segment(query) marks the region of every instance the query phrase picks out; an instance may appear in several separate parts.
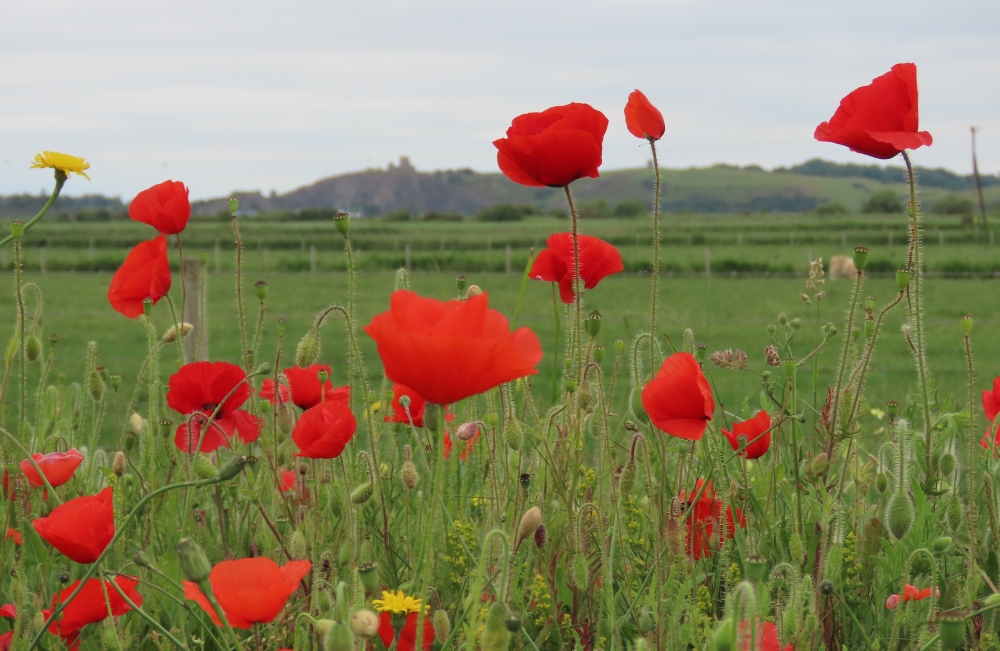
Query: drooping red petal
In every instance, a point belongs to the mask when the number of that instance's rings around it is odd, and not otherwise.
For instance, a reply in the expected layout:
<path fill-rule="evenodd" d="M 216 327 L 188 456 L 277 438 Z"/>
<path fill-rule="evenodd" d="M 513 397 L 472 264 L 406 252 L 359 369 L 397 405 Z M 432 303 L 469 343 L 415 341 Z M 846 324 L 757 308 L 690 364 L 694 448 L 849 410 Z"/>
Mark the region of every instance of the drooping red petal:
<path fill-rule="evenodd" d="M 575 265 L 572 233 L 556 233 L 549 237 L 546 243 L 547 248 L 540 252 L 529 273 L 530 278 L 559 283 L 560 297 L 564 303 L 572 303 L 575 297 L 573 286 L 574 269 Z M 621 255 L 615 247 L 597 237 L 578 234 L 580 275 L 584 289 L 593 289 L 603 278 L 623 270 L 623 263 Z"/>
<path fill-rule="evenodd" d="M 635 89 L 629 96 L 624 111 L 627 128 L 631 134 L 639 138 L 655 140 L 659 140 L 665 132 L 665 126 L 662 114 L 647 98 L 641 91 Z"/>
<path fill-rule="evenodd" d="M 356 419 L 348 407 L 340 401 L 331 400 L 323 402 L 312 408 L 305 411 L 296 423 L 292 433 L 292 439 L 300 449 L 296 456 L 312 458 L 332 459 L 339 456 L 356 431 Z"/>
<path fill-rule="evenodd" d="M 161 234 L 151 240 L 139 243 L 130 251 L 122 265 L 112 277 L 108 292 L 108 299 L 113 308 L 118 312 L 129 318 L 136 318 L 143 314 L 143 303 L 146 298 L 151 299 L 154 305 L 170 291 L 171 277 L 167 251 L 166 238 Z"/>
<path fill-rule="evenodd" d="M 693 355 L 683 352 L 667 357 L 655 378 L 644 387 L 641 396 L 642 404 L 654 425 L 667 433 L 680 438 L 691 440 L 700 440 L 714 412 L 715 406 L 711 388 Z"/>
<path fill-rule="evenodd" d="M 739 451 L 739 439 L 741 435 L 747 437 L 746 458 L 751 459 L 756 459 L 764 455 L 769 449 L 771 438 L 771 418 L 767 411 L 761 410 L 751 419 L 735 424 L 732 432 L 725 429 L 721 430 L 734 451 Z"/>
<path fill-rule="evenodd" d="M 112 487 L 107 487 L 96 495 L 79 497 L 68 501 L 55 508 L 50 515 L 33 521 L 33 527 L 41 537 L 63 554 L 75 562 L 83 564 L 91 563 L 97 560 L 114 536 L 115 528 Z"/>

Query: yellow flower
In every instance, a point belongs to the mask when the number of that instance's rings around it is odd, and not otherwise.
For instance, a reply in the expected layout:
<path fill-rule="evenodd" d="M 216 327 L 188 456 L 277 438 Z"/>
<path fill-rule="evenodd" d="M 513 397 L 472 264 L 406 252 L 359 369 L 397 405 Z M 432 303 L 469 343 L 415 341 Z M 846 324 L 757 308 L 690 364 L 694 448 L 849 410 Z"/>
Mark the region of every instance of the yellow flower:
<path fill-rule="evenodd" d="M 408 615 L 412 613 L 418 613 L 422 606 L 422 601 L 411 596 L 405 595 L 403 591 L 399 590 L 398 592 L 390 591 L 382 591 L 382 599 L 376 599 L 372 602 L 375 608 L 380 612 L 389 612 L 396 615 Z"/>
<path fill-rule="evenodd" d="M 90 164 L 82 158 L 61 153 L 48 151 L 44 151 L 36 156 L 30 168 L 51 168 L 61 171 L 66 174 L 75 173 L 84 177 L 90 180 L 85 171 L 90 168 Z"/>

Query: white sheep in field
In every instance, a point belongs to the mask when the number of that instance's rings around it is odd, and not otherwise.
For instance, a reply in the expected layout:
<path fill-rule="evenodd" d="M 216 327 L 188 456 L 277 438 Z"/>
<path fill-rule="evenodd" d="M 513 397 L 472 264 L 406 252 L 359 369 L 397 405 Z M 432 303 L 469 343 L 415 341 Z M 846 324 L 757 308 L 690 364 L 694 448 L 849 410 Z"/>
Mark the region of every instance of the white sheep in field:
<path fill-rule="evenodd" d="M 828 274 L 829 279 L 833 280 L 841 277 L 846 278 L 852 278 L 857 274 L 857 270 L 854 264 L 852 256 L 832 256 L 830 259 Z"/>

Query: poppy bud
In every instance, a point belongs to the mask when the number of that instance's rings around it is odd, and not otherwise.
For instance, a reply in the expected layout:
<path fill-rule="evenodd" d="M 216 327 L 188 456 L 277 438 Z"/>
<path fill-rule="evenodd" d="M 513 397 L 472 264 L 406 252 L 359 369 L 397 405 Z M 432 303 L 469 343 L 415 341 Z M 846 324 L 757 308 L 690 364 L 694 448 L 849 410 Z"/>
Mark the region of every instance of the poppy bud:
<path fill-rule="evenodd" d="M 901 491 L 891 498 L 886 507 L 886 519 L 888 523 L 888 527 L 890 531 L 896 539 L 902 539 L 910 529 L 915 518 L 914 508 L 906 494 Z"/>
<path fill-rule="evenodd" d="M 936 553 L 943 553 L 951 546 L 952 542 L 952 538 L 947 536 L 941 536 L 934 540 L 932 544 L 932 550 Z"/>
<path fill-rule="evenodd" d="M 211 565 L 202 548 L 190 538 L 182 538 L 177 544 L 176 549 L 180 568 L 186 579 L 198 584 L 205 583 L 211 572 Z"/>
<path fill-rule="evenodd" d="M 133 557 L 135 564 L 143 568 L 152 569 L 153 567 L 147 555 L 141 550 L 136 551 Z"/>
<path fill-rule="evenodd" d="M 573 563 L 573 577 L 574 585 L 580 590 L 585 590 L 589 582 L 589 568 L 585 557 L 581 552 L 575 555 Z"/>
<path fill-rule="evenodd" d="M 577 402 L 581 410 L 587 410 L 593 398 L 593 392 L 587 379 L 585 378 L 583 382 L 576 392 L 576 396 Z"/>
<path fill-rule="evenodd" d="M 301 560 L 306 558 L 307 550 L 307 545 L 305 537 L 301 529 L 297 529 L 293 534 L 289 545 L 291 554 L 294 560 Z"/>
<path fill-rule="evenodd" d="M 295 359 L 296 365 L 302 368 L 308 367 L 315 363 L 319 357 L 321 350 L 321 339 L 318 331 L 314 329 L 310 329 L 300 340 L 297 346 Z"/>
<path fill-rule="evenodd" d="M 349 234 L 351 223 L 349 214 L 344 212 L 338 212 L 334 217 L 334 223 L 335 227 L 340 234 L 346 238 Z"/>
<path fill-rule="evenodd" d="M 171 343 L 177 340 L 178 336 L 178 329 L 176 324 L 170 326 L 164 334 L 160 341 L 163 343 Z M 193 328 L 192 324 L 184 322 L 180 324 L 180 333 L 181 338 L 190 333 Z"/>
<path fill-rule="evenodd" d="M 636 479 L 637 471 L 637 465 L 634 459 L 630 457 L 623 469 L 619 481 L 619 493 L 622 499 L 630 495 Z"/>
<path fill-rule="evenodd" d="M 285 434 L 290 433 L 294 427 L 295 423 L 295 418 L 294 413 L 288 403 L 283 402 L 275 405 L 276 419 L 279 430 Z"/>
<path fill-rule="evenodd" d="M 20 220 L 16 220 L 11 223 L 11 236 L 14 241 L 19 241 L 23 236 L 25 229 L 24 223 Z"/>
<path fill-rule="evenodd" d="M 521 542 L 529 536 L 536 533 L 538 528 L 542 526 L 542 515 L 539 507 L 532 507 L 523 514 L 518 526 L 515 545 L 515 549 L 520 546 Z"/>
<path fill-rule="evenodd" d="M 595 339 L 599 333 L 601 325 L 601 322 L 603 318 L 599 311 L 595 310 L 588 317 L 585 321 L 585 327 L 591 339 Z"/>
<path fill-rule="evenodd" d="M 954 472 L 956 465 L 956 458 L 952 453 L 946 452 L 940 457 L 938 465 L 939 469 L 944 476 L 949 476 Z"/>
<path fill-rule="evenodd" d="M 414 464 L 411 460 L 407 459 L 402 465 L 400 473 L 403 485 L 409 490 L 413 490 L 417 485 L 419 478 L 417 470 Z"/>
<path fill-rule="evenodd" d="M 469 286 L 466 292 L 467 298 L 471 298 L 483 294 L 483 290 L 477 285 L 474 284 Z"/>
<path fill-rule="evenodd" d="M 869 296 L 864 299 L 864 307 L 865 311 L 869 312 L 873 311 L 875 307 L 876 301 L 875 297 Z"/>
<path fill-rule="evenodd" d="M 666 536 L 667 546 L 672 556 L 676 558 L 682 557 L 685 553 L 685 532 L 676 518 L 672 518 L 667 522 L 666 531 Z"/>
<path fill-rule="evenodd" d="M 112 468 L 113 472 L 117 477 L 121 477 L 124 473 L 125 465 L 125 456 L 122 451 L 118 451 L 115 456 L 112 464 Z"/>
<path fill-rule="evenodd" d="M 709 646 L 716 651 L 730 651 L 735 648 L 735 641 L 736 632 L 731 619 L 727 618 L 719 623 L 712 635 Z"/>
<path fill-rule="evenodd" d="M 374 488 L 371 482 L 364 482 L 356 487 L 351 493 L 351 502 L 359 505 L 367 503 L 371 498 L 374 492 Z"/>
<path fill-rule="evenodd" d="M 512 636 L 506 625 L 506 620 L 509 612 L 505 604 L 499 601 L 494 601 L 490 606 L 485 622 L 481 646 L 482 651 L 506 651 L 509 647 Z"/>
<path fill-rule="evenodd" d="M 973 324 L 973 320 L 971 316 L 965 315 L 960 318 L 959 321 L 960 326 L 965 336 L 969 336 L 971 332 Z"/>
<path fill-rule="evenodd" d="M 897 401 L 888 401 L 886 404 L 886 413 L 890 421 L 893 421 L 897 417 L 899 405 Z"/>
<path fill-rule="evenodd" d="M 867 265 L 869 250 L 867 247 L 860 246 L 854 247 L 853 254 L 853 260 L 855 268 L 859 273 L 863 271 Z"/>
<path fill-rule="evenodd" d="M 906 289 L 908 285 L 910 278 L 910 272 L 904 268 L 897 270 L 896 275 L 897 286 L 901 292 Z"/>
<path fill-rule="evenodd" d="M 521 425 L 517 419 L 510 419 L 505 423 L 504 430 L 504 436 L 506 444 L 510 449 L 515 451 L 520 449 L 523 438 L 523 430 Z"/>
<path fill-rule="evenodd" d="M 656 627 L 651 608 L 648 606 L 644 606 L 641 611 L 639 619 L 639 628 L 641 633 L 645 635 L 652 631 Z"/>
<path fill-rule="evenodd" d="M 874 337 L 876 328 L 876 322 L 873 316 L 869 316 L 865 321 L 865 325 L 864 327 L 866 338 L 870 340 Z"/>
<path fill-rule="evenodd" d="M 619 339 L 615 341 L 615 347 L 616 353 L 620 354 L 623 350 L 624 345 L 624 341 L 620 339 Z"/>
<path fill-rule="evenodd" d="M 259 301 L 263 302 L 266 298 L 268 293 L 268 285 L 264 280 L 259 280 L 254 283 L 255 292 L 259 300 Z"/>
<path fill-rule="evenodd" d="M 637 388 L 632 390 L 630 398 L 630 405 L 634 418 L 644 424 L 649 424 L 649 417 L 642 402 L 640 389 Z"/>
<path fill-rule="evenodd" d="M 793 532 L 788 541 L 789 553 L 794 564 L 800 565 L 804 562 L 805 556 L 805 547 L 801 535 L 797 532 Z"/>
<path fill-rule="evenodd" d="M 695 356 L 699 364 L 704 365 L 707 357 L 707 344 L 698 344 L 695 352 Z"/>
<path fill-rule="evenodd" d="M 365 640 L 372 639 L 377 633 L 380 623 L 378 615 L 370 610 L 364 609 L 355 612 L 351 616 L 351 628 L 354 635 Z M 438 628 L 435 622 L 435 631 Z"/>
<path fill-rule="evenodd" d="M 955 610 L 950 610 L 940 614 L 938 621 L 938 628 L 942 650 L 947 651 L 961 648 L 965 641 L 966 625 L 966 615 L 963 611 Z"/>
<path fill-rule="evenodd" d="M 964 518 L 961 506 L 959 500 L 949 500 L 946 509 L 946 515 L 948 523 L 952 531 L 956 532 L 962 524 Z M 974 505 L 972 505 L 970 510 L 974 509 Z"/>
<path fill-rule="evenodd" d="M 36 361 L 41 356 L 41 341 L 36 335 L 29 335 L 26 340 L 25 345 L 25 354 L 27 361 L 32 362 Z"/>
<path fill-rule="evenodd" d="M 462 424 L 456 431 L 456 435 L 459 440 L 468 441 L 474 437 L 478 430 L 478 422 L 470 421 Z"/>
<path fill-rule="evenodd" d="M 451 628 L 451 623 L 447 611 L 441 608 L 434 610 L 432 621 L 436 641 L 440 644 L 444 644 L 450 636 Z"/>
<path fill-rule="evenodd" d="M 456 283 L 458 291 L 460 295 L 464 297 L 466 289 L 468 285 L 467 277 L 463 275 L 459 275 L 456 279 Z"/>
<path fill-rule="evenodd" d="M 211 460 L 204 454 L 198 454 L 194 460 L 194 469 L 197 476 L 202 479 L 209 479 L 214 477 L 218 474 L 217 470 Z"/>
<path fill-rule="evenodd" d="M 238 455 L 233 457 L 222 466 L 218 473 L 218 478 L 222 481 L 228 481 L 234 478 L 241 473 L 248 463 L 248 458 L 242 455 Z"/>
<path fill-rule="evenodd" d="M 438 433 L 442 432 L 443 414 L 443 409 L 441 405 L 437 405 L 427 402 L 424 408 L 424 426 L 427 431 Z"/>
<path fill-rule="evenodd" d="M 810 473 L 815 476 L 822 476 L 826 471 L 829 465 L 828 457 L 825 452 L 821 452 L 813 458 L 810 467 Z"/>
<path fill-rule="evenodd" d="M 96 402 L 100 402 L 104 395 L 105 385 L 100 373 L 95 370 L 90 373 L 87 385 L 91 398 Z"/>
<path fill-rule="evenodd" d="M 600 345 L 596 345 L 593 349 L 593 355 L 595 363 L 599 365 L 601 364 L 603 360 L 605 355 L 605 351 L 604 347 Z"/>
<path fill-rule="evenodd" d="M 327 632 L 323 647 L 324 651 L 353 651 L 355 646 L 354 635 L 350 626 L 344 623 L 334 623 Z"/>
<path fill-rule="evenodd" d="M 537 549 L 541 549 L 544 547 L 547 537 L 547 531 L 546 527 L 543 523 L 536 528 L 533 536 L 535 544 Z"/>
<path fill-rule="evenodd" d="M 879 493 L 885 493 L 888 488 L 888 480 L 887 475 L 883 472 L 881 472 L 876 475 L 876 482 L 875 486 Z"/>

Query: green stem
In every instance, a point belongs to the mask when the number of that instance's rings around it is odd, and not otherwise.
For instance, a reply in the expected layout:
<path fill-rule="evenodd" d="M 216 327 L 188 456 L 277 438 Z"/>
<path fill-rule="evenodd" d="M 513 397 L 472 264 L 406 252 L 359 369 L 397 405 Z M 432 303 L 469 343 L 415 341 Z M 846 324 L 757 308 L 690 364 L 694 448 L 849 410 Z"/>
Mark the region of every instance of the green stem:
<path fill-rule="evenodd" d="M 235 238 L 236 258 L 236 288 L 238 311 L 239 323 L 242 346 L 240 357 L 243 361 L 244 370 L 249 374 L 250 370 L 249 365 L 246 330 L 245 323 L 245 312 L 243 303 L 242 286 L 242 251 L 243 247 L 239 228 L 235 213 L 232 217 L 232 226 Z"/>
<path fill-rule="evenodd" d="M 21 255 L 21 239 L 17 238 L 14 243 L 15 261 L 15 274 L 16 296 L 18 307 L 18 316 L 17 321 L 18 325 L 19 373 L 20 390 L 19 395 L 19 437 L 24 438 L 26 399 L 26 361 L 25 346 L 26 329 L 22 282 Z"/>
<path fill-rule="evenodd" d="M 849 310 L 845 323 L 845 329 L 840 362 L 834 394 L 834 401 L 830 432 L 831 437 L 835 436 L 839 411 L 842 386 L 851 343 L 851 334 L 854 317 L 863 279 L 863 271 L 858 271 L 855 278 Z"/>
<path fill-rule="evenodd" d="M 581 276 L 578 216 L 569 187 L 567 184 L 564 189 L 570 210 L 572 223 L 573 257 L 573 288 L 575 308 L 575 320 L 573 330 L 573 352 L 576 364 L 575 373 L 578 383 L 581 378 L 581 361 L 582 347 L 581 343 L 582 331 L 582 297 Z"/>
<path fill-rule="evenodd" d="M 655 347 L 653 343 L 656 330 L 656 307 L 658 291 L 659 254 L 660 246 L 659 223 L 660 188 L 661 184 L 657 153 L 654 139 L 650 138 L 649 142 L 651 147 L 655 177 L 654 196 L 653 231 L 652 291 L 650 317 L 650 332 L 651 336 L 650 349 L 650 366 L 651 370 L 656 368 Z"/>
<path fill-rule="evenodd" d="M 183 316 L 179 321 L 175 306 L 169 294 L 164 297 L 166 297 L 173 321 L 175 329 L 175 339 L 178 347 L 180 366 L 182 366 L 186 363 L 182 340 Z"/>
<path fill-rule="evenodd" d="M 25 233 L 44 216 L 56 201 L 67 178 L 66 173 L 60 170 L 55 170 L 55 186 L 51 195 L 47 202 L 42 208 L 34 217 L 24 224 L 24 231 Z M 12 235 L 8 235 L 0 240 L 0 248 L 13 239 Z"/>
<path fill-rule="evenodd" d="M 108 581 L 119 595 L 129 606 L 134 611 L 162 635 L 180 649 L 187 649 L 186 645 L 176 639 L 173 635 L 151 616 L 133 602 L 115 581 Z"/>

